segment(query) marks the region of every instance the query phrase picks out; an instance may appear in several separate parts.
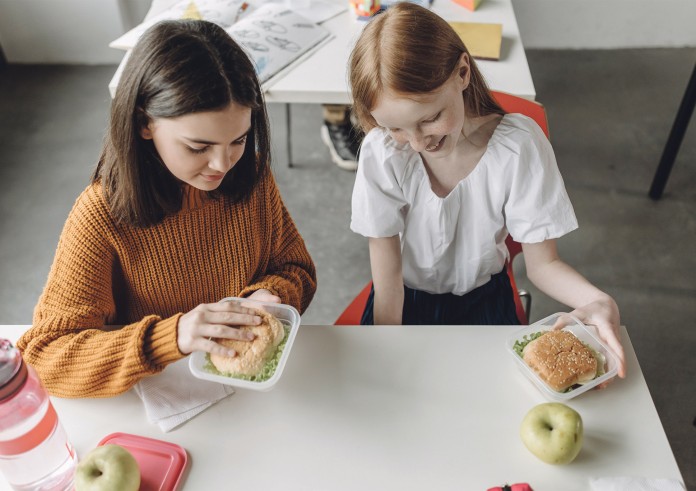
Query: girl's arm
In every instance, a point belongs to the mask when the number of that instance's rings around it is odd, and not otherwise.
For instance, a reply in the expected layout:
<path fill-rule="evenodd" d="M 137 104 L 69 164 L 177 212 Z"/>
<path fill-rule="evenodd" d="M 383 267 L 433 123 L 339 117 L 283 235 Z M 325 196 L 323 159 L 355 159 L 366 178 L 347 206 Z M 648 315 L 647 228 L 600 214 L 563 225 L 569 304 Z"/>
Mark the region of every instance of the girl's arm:
<path fill-rule="evenodd" d="M 43 292 L 34 311 L 33 326 L 17 342 L 26 362 L 35 367 L 50 394 L 61 397 L 109 397 L 125 392 L 141 378 L 161 371 L 166 365 L 183 357 L 177 347 L 176 338 L 178 315 L 165 319 L 152 315 L 119 329 L 105 330 L 105 326 L 115 318 L 117 302 L 114 295 L 119 259 L 110 237 L 114 236 L 108 225 L 108 215 L 95 188 L 89 188 L 80 197 L 71 211 L 60 238 L 53 263 Z"/>
<path fill-rule="evenodd" d="M 260 266 L 260 275 L 250 284 L 240 292 L 239 296 L 249 296 L 262 301 L 272 301 L 276 298 L 295 307 L 303 314 L 315 294 L 317 282 L 315 265 L 295 224 L 284 204 L 274 179 L 270 171 L 259 185 L 258 207 L 254 211 L 250 211 L 250 219 L 262 221 L 260 227 L 264 232 L 260 239 L 263 243 L 265 265 Z"/>
<path fill-rule="evenodd" d="M 593 285 L 579 273 L 559 258 L 557 251 L 556 240 L 550 239 L 539 243 L 523 243 L 522 245 L 528 279 L 543 292 L 556 300 L 575 309 L 572 313 L 584 323 L 596 326 L 600 336 L 609 346 L 619 359 L 618 375 L 625 378 L 625 361 L 624 352 L 619 337 L 620 316 L 617 305 L 613 298 Z"/>
<path fill-rule="evenodd" d="M 35 367 L 50 394 L 61 397 L 111 397 L 126 391 L 144 377 L 158 373 L 167 365 L 182 358 L 195 349 L 222 352 L 223 347 L 210 341 L 210 337 L 240 338 L 239 332 L 233 325 L 258 323 L 259 319 L 248 310 L 230 303 L 199 306 L 186 314 L 176 314 L 166 317 L 142 314 L 140 319 L 116 329 L 107 326 L 116 323 L 118 298 L 123 298 L 129 291 L 123 280 L 121 256 L 116 252 L 119 236 L 111 225 L 107 209 L 94 188 L 89 188 L 78 200 L 67 219 L 45 287 L 34 312 L 33 325 L 17 342 L 26 362 Z M 152 295 L 165 300 L 156 276 L 146 279 L 152 283 Z"/>
<path fill-rule="evenodd" d="M 374 288 L 374 324 L 397 325 L 401 324 L 404 299 L 404 292 L 401 257 L 400 239 L 398 235 L 393 237 L 383 238 L 369 238 L 370 262 Z"/>

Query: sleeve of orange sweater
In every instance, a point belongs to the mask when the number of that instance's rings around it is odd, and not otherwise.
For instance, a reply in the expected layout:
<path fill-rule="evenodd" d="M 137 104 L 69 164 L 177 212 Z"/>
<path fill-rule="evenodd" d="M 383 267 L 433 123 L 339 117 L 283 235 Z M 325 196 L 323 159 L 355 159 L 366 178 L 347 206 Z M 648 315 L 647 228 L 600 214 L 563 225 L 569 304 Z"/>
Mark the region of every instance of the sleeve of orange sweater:
<path fill-rule="evenodd" d="M 255 281 L 240 292 L 240 296 L 247 296 L 257 289 L 267 289 L 280 297 L 282 302 L 294 306 L 302 313 L 308 306 L 316 290 L 316 270 L 305 244 L 286 208 L 270 170 L 258 190 L 261 195 L 261 209 L 257 210 L 263 221 L 262 226 L 266 235 L 264 242 L 268 248 L 268 263 L 265 271 L 260 271 Z"/>
<path fill-rule="evenodd" d="M 33 326 L 17 341 L 26 361 L 35 368 L 50 393 L 60 397 L 108 397 L 124 392 L 145 376 L 159 372 L 168 364 L 183 357 L 176 342 L 177 315 L 166 319 L 150 316 L 116 330 L 104 330 L 105 325 L 116 315 L 112 286 L 118 262 L 113 243 L 117 238 L 109 215 L 96 187 L 90 187 L 80 197 L 71 211 L 62 232 L 46 285 L 34 312 Z"/>

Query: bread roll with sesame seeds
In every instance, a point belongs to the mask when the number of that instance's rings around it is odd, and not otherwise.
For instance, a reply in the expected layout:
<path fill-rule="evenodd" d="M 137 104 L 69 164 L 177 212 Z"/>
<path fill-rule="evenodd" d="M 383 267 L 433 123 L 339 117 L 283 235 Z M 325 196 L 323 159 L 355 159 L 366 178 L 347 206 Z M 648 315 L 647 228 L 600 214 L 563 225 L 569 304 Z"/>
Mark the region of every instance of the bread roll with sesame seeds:
<path fill-rule="evenodd" d="M 252 376 L 258 375 L 262 370 L 284 338 L 285 331 L 281 322 L 270 313 L 257 309 L 255 313 L 261 317 L 261 324 L 252 326 L 241 326 L 239 330 L 252 332 L 255 336 L 252 341 L 244 341 L 228 339 L 215 339 L 218 343 L 235 350 L 237 354 L 233 358 L 210 354 L 210 359 L 215 368 L 222 373 Z"/>
<path fill-rule="evenodd" d="M 598 361 L 593 352 L 571 332 L 566 330 L 553 330 L 545 333 L 533 341 L 527 344 L 523 351 L 523 359 L 532 370 L 555 391 L 562 392 L 575 384 L 590 381 L 596 377 L 598 366 Z"/>

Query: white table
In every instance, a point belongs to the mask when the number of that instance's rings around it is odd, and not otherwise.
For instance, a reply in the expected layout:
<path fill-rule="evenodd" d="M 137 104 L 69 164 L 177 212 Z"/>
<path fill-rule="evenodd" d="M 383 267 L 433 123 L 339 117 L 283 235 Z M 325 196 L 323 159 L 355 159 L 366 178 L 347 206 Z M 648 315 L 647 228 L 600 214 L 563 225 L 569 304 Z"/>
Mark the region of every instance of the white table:
<path fill-rule="evenodd" d="M 266 95 L 267 102 L 346 104 L 351 104 L 347 73 L 348 58 L 352 47 L 366 22 L 357 20 L 353 11 L 349 8 L 338 15 L 322 23 L 335 36 L 310 55 L 304 57 L 281 77 L 269 85 Z M 449 0 L 434 0 L 431 9 L 449 21 L 499 23 L 504 27 L 500 61 L 477 60 L 478 65 L 492 90 L 505 92 L 531 99 L 535 98 L 536 94 L 511 0 L 485 0 L 476 11 L 472 12 Z M 146 19 L 151 17 L 177 0 L 156 0 Z M 125 55 L 119 69 L 109 85 L 112 97 L 126 59 Z M 348 0 L 328 0 L 341 4 L 348 5 Z"/>
<path fill-rule="evenodd" d="M 519 423 L 529 409 L 545 399 L 521 373 L 505 348 L 505 340 L 517 329 L 513 326 L 453 326 L 361 327 L 301 326 L 282 379 L 270 392 L 239 391 L 168 434 L 146 421 L 142 401 L 131 391 L 115 398 L 75 400 L 52 398 L 58 413 L 79 454 L 83 455 L 110 432 L 126 432 L 174 442 L 186 448 L 191 458 L 183 489 L 306 490 L 481 490 L 506 483 L 529 482 L 536 491 L 587 491 L 589 476 L 643 476 L 682 479 L 626 331 L 622 330 L 629 378 L 614 381 L 607 390 L 588 392 L 567 403 L 581 413 L 585 426 L 585 442 L 579 457 L 566 467 L 543 464 L 524 448 L 518 435 Z M 15 340 L 27 326 L 0 326 L 2 336 Z"/>
<path fill-rule="evenodd" d="M 351 9 L 323 23 L 336 37 L 295 67 L 275 83 L 270 86 L 266 93 L 267 102 L 351 104 L 348 82 L 347 65 L 350 52 L 365 23 L 357 19 Z M 503 38 L 500 61 L 476 60 L 491 89 L 533 99 L 536 95 L 527 60 L 518 27 L 511 0 L 485 0 L 477 10 L 472 12 L 449 0 L 434 0 L 431 9 L 448 21 L 499 23 L 503 25 Z M 348 0 L 337 0 L 346 4 Z"/>
<path fill-rule="evenodd" d="M 269 81 L 265 96 L 267 103 L 284 103 L 287 133 L 286 146 L 288 162 L 292 165 L 292 121 L 290 103 L 348 104 L 352 103 L 349 89 L 347 67 L 350 51 L 366 22 L 358 20 L 352 10 L 349 8 L 340 14 L 322 23 L 334 37 L 310 54 L 304 57 L 277 79 Z M 492 90 L 504 92 L 535 100 L 536 94 L 511 0 L 485 0 L 476 11 L 472 12 L 449 0 L 434 0 L 431 9 L 449 21 L 499 23 L 503 25 L 501 55 L 500 61 L 477 60 L 478 65 Z M 127 58 L 126 54 L 109 85 L 110 92 L 113 96 Z M 148 13 L 147 19 L 175 0 L 159 0 Z M 349 0 L 329 0 L 346 5 Z"/>
<path fill-rule="evenodd" d="M 348 82 L 348 59 L 353 46 L 366 22 L 358 20 L 350 9 L 323 23 L 335 37 L 303 61 L 299 63 L 266 90 L 265 98 L 267 102 L 285 103 L 287 136 L 286 149 L 289 166 L 293 163 L 292 148 L 292 121 L 290 103 L 352 104 Z M 492 90 L 510 93 L 534 100 L 536 95 L 511 0 L 485 0 L 476 11 L 472 12 L 449 0 L 434 0 L 431 9 L 448 21 L 501 23 L 503 27 L 503 40 L 501 50 L 501 59 L 497 61 L 477 60 L 477 64 Z"/>

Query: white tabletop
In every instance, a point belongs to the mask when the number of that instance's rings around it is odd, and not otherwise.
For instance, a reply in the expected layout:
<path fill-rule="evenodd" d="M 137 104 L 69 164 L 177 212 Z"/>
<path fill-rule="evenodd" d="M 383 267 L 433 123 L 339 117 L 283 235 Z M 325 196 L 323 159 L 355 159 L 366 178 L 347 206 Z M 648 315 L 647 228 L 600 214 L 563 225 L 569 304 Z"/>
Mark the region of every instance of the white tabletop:
<path fill-rule="evenodd" d="M 158 427 L 147 422 L 142 402 L 132 390 L 116 398 L 72 400 L 53 398 L 57 412 L 79 454 L 83 455 L 112 432 L 124 432 L 174 442 L 187 449 L 190 459 L 183 489 L 306 490 L 482 490 L 507 483 L 529 482 L 536 491 L 588 491 L 590 476 L 640 476 L 682 479 L 626 331 L 622 330 L 629 378 L 614 381 L 607 389 L 587 392 L 567 403 L 583 416 L 586 441 L 577 459 L 567 466 L 551 466 L 540 461 L 525 449 L 518 435 L 520 421 L 529 409 L 545 399 L 521 373 L 505 348 L 505 340 L 517 329 L 513 326 L 449 326 L 363 327 L 301 326 L 281 381 L 269 392 L 240 390 L 170 433 L 162 433 Z M 15 340 L 27 326 L 0 326 L 0 336 Z"/>
<path fill-rule="evenodd" d="M 353 45 L 366 22 L 358 19 L 350 8 L 321 24 L 330 30 L 334 37 L 284 71 L 282 76 L 269 82 L 266 94 L 266 102 L 347 104 L 351 103 L 347 73 L 348 58 Z M 499 23 L 503 25 L 502 36 L 501 57 L 499 61 L 477 60 L 478 65 L 492 90 L 505 92 L 535 100 L 536 94 L 518 27 L 511 0 L 485 0 L 476 11 L 472 12 L 449 0 L 433 0 L 432 9 L 448 21 Z M 110 92 L 113 96 L 127 58 L 126 54 L 109 84 Z M 157 7 L 161 9 L 173 0 L 159 0 Z M 328 0 L 347 5 L 348 0 Z"/>
<path fill-rule="evenodd" d="M 347 65 L 350 52 L 365 22 L 357 19 L 351 9 L 323 23 L 336 37 L 303 61 L 295 66 L 285 75 L 270 86 L 266 93 L 266 101 L 271 102 L 296 103 L 324 103 L 347 104 L 351 103 L 347 73 Z M 505 92 L 531 99 L 535 98 L 536 94 L 518 27 L 511 0 L 485 0 L 476 11 L 472 12 L 450 0 L 434 0 L 431 9 L 449 21 L 499 23 L 503 26 L 502 33 L 503 37 L 500 61 L 477 60 L 478 65 L 492 90 Z M 334 0 L 342 3 L 348 0 Z"/>

